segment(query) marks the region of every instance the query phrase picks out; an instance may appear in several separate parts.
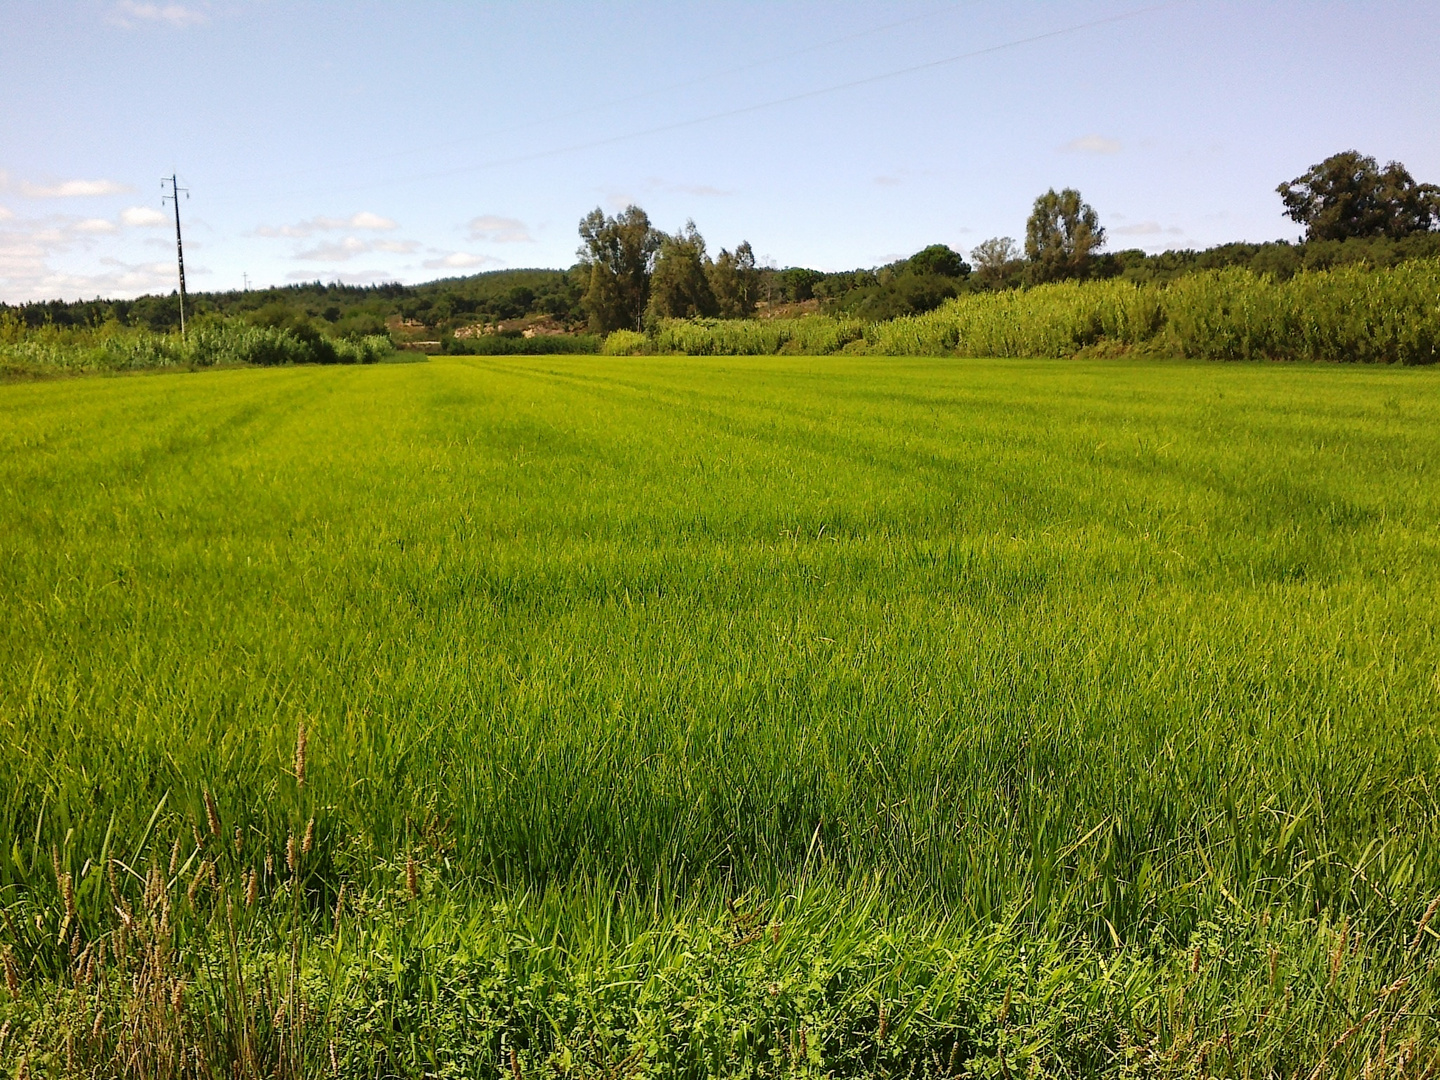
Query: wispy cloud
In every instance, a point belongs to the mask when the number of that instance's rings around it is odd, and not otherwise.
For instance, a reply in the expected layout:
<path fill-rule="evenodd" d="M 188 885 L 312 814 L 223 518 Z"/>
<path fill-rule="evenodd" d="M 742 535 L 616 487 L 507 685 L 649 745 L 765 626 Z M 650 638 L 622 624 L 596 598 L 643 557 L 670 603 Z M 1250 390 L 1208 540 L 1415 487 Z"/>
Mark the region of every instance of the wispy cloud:
<path fill-rule="evenodd" d="M 903 181 L 899 176 L 887 175 L 880 175 L 873 178 L 873 183 L 878 186 L 899 186 Z"/>
<path fill-rule="evenodd" d="M 0 221 L 10 220 L 14 218 L 14 213 L 6 207 L 0 205 Z"/>
<path fill-rule="evenodd" d="M 97 273 L 79 273 L 57 267 L 55 262 L 77 247 L 86 248 L 118 229 L 113 222 L 102 219 L 49 218 L 41 220 L 16 220 L 11 214 L 0 229 L 0 297 L 12 302 L 100 295 L 121 296 L 168 290 L 174 283 L 174 264 L 164 260 L 151 263 L 128 263 L 112 257 L 101 257 L 97 261 L 102 270 Z M 204 268 L 192 265 L 191 274 L 204 274 Z"/>
<path fill-rule="evenodd" d="M 348 235 L 338 240 L 323 242 L 310 249 L 295 254 L 296 260 L 335 263 L 348 261 L 360 255 L 378 252 L 409 254 L 419 250 L 419 242 L 411 240 L 375 241 Z"/>
<path fill-rule="evenodd" d="M 452 252 L 436 258 L 424 261 L 422 265 L 427 269 L 471 269 L 487 265 L 497 265 L 502 261 L 490 256 L 461 252 Z"/>
<path fill-rule="evenodd" d="M 470 240 L 496 243 L 535 242 L 525 224 L 518 219 L 493 215 L 482 215 L 471 220 L 468 225 Z"/>
<path fill-rule="evenodd" d="M 1060 147 L 1061 152 L 1091 155 L 1111 155 L 1119 153 L 1124 147 L 1119 140 L 1098 134 L 1091 133 L 1069 141 Z"/>
<path fill-rule="evenodd" d="M 102 196 L 126 193 L 132 190 L 128 185 L 106 179 L 97 180 L 75 180 L 61 181 L 51 184 L 36 184 L 28 182 L 21 182 L 19 189 L 22 195 L 31 198 L 61 198 Z"/>
<path fill-rule="evenodd" d="M 133 0 L 120 0 L 111 11 L 111 22 L 129 28 L 139 24 L 163 24 L 175 27 L 201 25 L 209 20 L 203 12 L 179 3 L 160 4 Z"/>
<path fill-rule="evenodd" d="M 120 216 L 122 224 L 132 227 L 154 227 L 166 225 L 168 217 L 158 209 L 147 207 L 130 207 L 123 210 Z"/>
<path fill-rule="evenodd" d="M 319 232 L 336 231 L 348 229 L 379 231 L 389 231 L 399 227 L 395 221 L 369 211 L 360 211 L 347 218 L 320 216 L 291 225 L 273 226 L 261 225 L 255 231 L 256 236 L 271 238 L 308 238 Z"/>

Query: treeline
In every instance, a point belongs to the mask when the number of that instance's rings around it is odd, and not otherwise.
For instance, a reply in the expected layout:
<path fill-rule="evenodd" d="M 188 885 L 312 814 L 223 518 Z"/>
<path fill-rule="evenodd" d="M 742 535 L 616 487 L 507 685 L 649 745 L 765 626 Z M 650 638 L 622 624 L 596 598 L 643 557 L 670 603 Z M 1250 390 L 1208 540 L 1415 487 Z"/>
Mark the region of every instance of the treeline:
<path fill-rule="evenodd" d="M 408 286 L 395 283 L 365 286 L 315 282 L 273 288 L 194 293 L 187 297 L 189 316 L 216 315 L 239 318 L 251 324 L 293 330 L 306 326 L 329 337 L 354 337 L 388 333 L 409 323 L 424 328 L 452 329 L 475 323 L 496 323 L 538 315 L 551 315 L 569 327 L 579 323 L 581 290 L 575 277 L 567 271 L 516 269 Z M 109 322 L 161 332 L 179 329 L 179 299 L 173 294 L 128 300 L 54 301 L 0 306 L 28 326 L 93 327 Z"/>
<path fill-rule="evenodd" d="M 1373 158 L 1345 150 L 1277 187 L 1287 216 L 1306 227 L 1305 243 L 1231 244 L 1201 252 L 1181 251 L 1151 256 L 1137 249 L 1105 254 L 1106 232 L 1097 213 L 1075 189 L 1049 190 L 1035 199 L 1021 246 L 1011 236 L 994 237 L 973 247 L 967 260 L 944 244 L 931 245 L 912 257 L 877 269 L 827 275 L 798 267 L 767 273 L 746 269 L 744 303 L 726 303 L 718 282 L 733 279 L 727 251 L 712 263 L 692 222 L 673 237 L 654 229 L 644 211 L 634 205 L 614 218 L 595 210 L 580 223 L 582 268 L 587 278 L 582 303 L 594 331 L 643 331 L 658 318 L 748 317 L 763 292 L 769 314 L 779 305 L 813 302 L 826 313 L 875 322 L 921 314 L 965 293 L 1004 291 L 1062 281 L 1120 278 L 1139 283 L 1165 281 L 1206 271 L 1239 267 L 1283 281 L 1298 273 L 1360 263 L 1383 267 L 1440 254 L 1440 186 L 1417 183 L 1401 163 L 1392 162 L 1382 169 Z"/>
<path fill-rule="evenodd" d="M 928 313 L 872 322 L 830 314 L 771 320 L 663 320 L 642 332 L 618 331 L 605 340 L 607 354 L 675 353 L 695 355 L 822 354 L 839 352 L 884 355 L 1030 357 L 1144 355 L 1220 360 L 1281 360 L 1423 364 L 1440 363 L 1440 258 L 1380 269 L 1359 265 L 1299 272 L 1284 280 L 1236 266 L 1141 284 L 1121 279 L 1053 282 L 1024 289 L 961 296 Z"/>
<path fill-rule="evenodd" d="M 1075 190 L 1047 191 L 1036 199 L 1021 242 L 1002 235 L 977 244 L 966 254 L 939 243 L 882 267 L 828 273 L 802 267 L 761 267 L 746 240 L 713 255 L 692 221 L 672 235 L 656 227 L 643 209 L 633 206 L 612 217 L 597 209 L 580 221 L 579 263 L 566 270 L 524 269 L 496 271 L 413 286 L 392 283 L 365 287 L 316 282 L 276 288 L 196 294 L 190 298 L 193 314 L 226 316 L 312 341 L 387 336 L 398 345 L 427 341 L 443 352 L 584 351 L 588 343 L 517 345 L 520 338 L 652 331 L 659 322 L 680 318 L 738 320 L 817 313 L 866 323 L 925 314 L 960 296 L 1024 289 L 1059 281 L 1121 280 L 1137 284 L 1163 283 L 1211 271 L 1241 269 L 1282 283 L 1299 274 L 1358 265 L 1383 268 L 1440 256 L 1440 186 L 1417 183 L 1404 167 L 1345 150 L 1277 187 L 1286 215 L 1306 228 L 1303 242 L 1228 243 L 1202 251 L 1106 251 L 1107 233 L 1094 209 Z M 108 323 L 166 333 L 179 328 L 179 299 L 174 294 L 130 299 L 0 305 L 0 310 L 27 327 L 97 327 Z"/>

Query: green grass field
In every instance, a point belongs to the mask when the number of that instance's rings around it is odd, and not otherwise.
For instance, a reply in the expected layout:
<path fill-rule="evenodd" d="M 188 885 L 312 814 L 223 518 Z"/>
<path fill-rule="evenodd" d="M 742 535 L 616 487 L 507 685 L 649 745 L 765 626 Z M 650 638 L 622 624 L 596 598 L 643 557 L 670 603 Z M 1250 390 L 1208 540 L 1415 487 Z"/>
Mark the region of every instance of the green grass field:
<path fill-rule="evenodd" d="M 428 363 L 77 379 L 0 386 L 0 903 L 9 992 L 0 999 L 0 1076 L 613 1076 L 1432 1075 L 1440 1066 L 1440 742 L 1440 371 L 1348 367 L 868 358 L 456 357 Z"/>

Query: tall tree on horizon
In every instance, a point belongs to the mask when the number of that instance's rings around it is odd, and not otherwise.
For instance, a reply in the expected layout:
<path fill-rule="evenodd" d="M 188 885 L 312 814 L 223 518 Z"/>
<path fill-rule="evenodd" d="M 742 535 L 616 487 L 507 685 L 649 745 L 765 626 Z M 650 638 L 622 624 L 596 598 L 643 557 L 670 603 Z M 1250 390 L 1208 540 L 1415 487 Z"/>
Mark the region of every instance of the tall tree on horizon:
<path fill-rule="evenodd" d="M 1093 207 L 1084 202 L 1078 190 L 1067 188 L 1058 193 L 1052 188 L 1036 199 L 1026 227 L 1025 254 L 1030 263 L 1026 273 L 1037 282 L 1084 276 L 1089 269 L 1092 257 L 1105 243 L 1105 232 Z"/>
<path fill-rule="evenodd" d="M 608 333 L 617 329 L 640 329 L 650 299 L 651 277 L 663 237 L 652 225 L 645 211 L 633 204 L 618 215 L 608 218 L 599 207 L 581 219 L 578 229 L 583 242 L 577 253 L 585 271 L 586 285 L 582 301 L 592 333 Z"/>
<path fill-rule="evenodd" d="M 1306 227 L 1306 240 L 1336 240 L 1383 235 L 1395 239 L 1440 228 L 1440 186 L 1417 183 L 1402 163 L 1392 161 L 1381 170 L 1375 158 L 1350 150 L 1334 154 L 1291 181 L 1281 183 L 1276 189 L 1283 202 L 1286 216 Z"/>
<path fill-rule="evenodd" d="M 681 318 L 710 317 L 718 314 L 719 306 L 709 280 L 711 264 L 706 252 L 707 245 L 691 219 L 683 229 L 673 235 L 662 235 L 651 283 L 651 291 L 647 314 L 657 318 Z"/>
<path fill-rule="evenodd" d="M 717 302 L 720 316 L 724 318 L 748 318 L 754 314 L 759 299 L 760 275 L 751 245 L 748 241 L 741 241 L 733 253 L 722 248 L 710 269 L 711 286 Z"/>

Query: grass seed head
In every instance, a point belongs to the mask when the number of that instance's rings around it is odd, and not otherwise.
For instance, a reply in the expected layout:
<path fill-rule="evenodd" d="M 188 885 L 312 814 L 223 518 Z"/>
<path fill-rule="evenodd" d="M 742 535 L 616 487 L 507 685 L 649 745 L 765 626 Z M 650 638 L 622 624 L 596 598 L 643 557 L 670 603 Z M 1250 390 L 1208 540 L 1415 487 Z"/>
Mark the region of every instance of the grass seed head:
<path fill-rule="evenodd" d="M 203 798 L 209 830 L 214 838 L 219 839 L 222 834 L 222 828 L 221 821 L 216 803 L 207 788 L 203 792 Z"/>
<path fill-rule="evenodd" d="M 302 720 L 297 726 L 296 740 L 294 758 L 294 774 L 298 785 L 302 787 L 305 785 L 308 750 L 308 730 Z"/>
<path fill-rule="evenodd" d="M 298 852 L 296 839 L 293 833 L 287 837 L 286 850 L 286 864 L 289 871 L 293 874 L 296 870 L 298 859 Z"/>
<path fill-rule="evenodd" d="M 418 866 L 413 856 L 407 858 L 406 871 L 406 886 L 408 891 L 412 898 L 418 896 Z"/>
<path fill-rule="evenodd" d="M 1425 933 L 1431 921 L 1440 907 L 1440 895 L 1437 895 L 1429 904 L 1418 923 L 1416 932 L 1409 948 L 1410 953 L 1417 951 L 1424 938 Z"/>
<path fill-rule="evenodd" d="M 312 851 L 314 846 L 315 832 L 315 820 L 312 816 L 308 821 L 303 837 L 302 846 L 302 854 L 309 855 Z"/>
<path fill-rule="evenodd" d="M 3 956 L 4 977 L 7 989 L 11 997 L 18 1000 L 20 993 L 20 982 L 18 966 L 11 948 L 7 945 L 4 949 Z"/>

